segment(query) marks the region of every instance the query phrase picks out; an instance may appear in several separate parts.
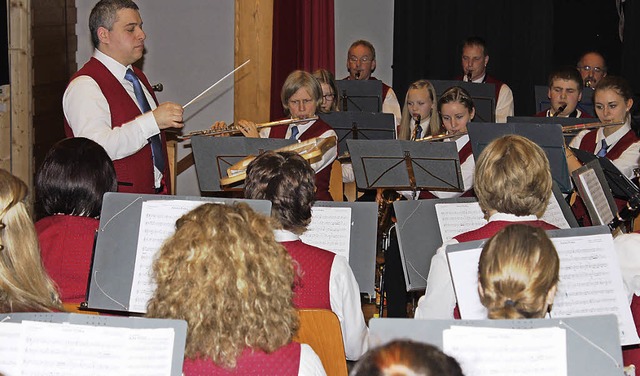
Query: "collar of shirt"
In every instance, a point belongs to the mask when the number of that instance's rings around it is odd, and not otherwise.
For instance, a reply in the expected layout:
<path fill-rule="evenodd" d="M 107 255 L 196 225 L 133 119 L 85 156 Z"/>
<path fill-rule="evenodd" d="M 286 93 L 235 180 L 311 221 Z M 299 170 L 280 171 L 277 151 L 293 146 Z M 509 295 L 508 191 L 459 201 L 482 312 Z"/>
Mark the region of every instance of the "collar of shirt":
<path fill-rule="evenodd" d="M 131 68 L 131 65 L 127 66 L 124 66 L 109 56 L 103 53 L 99 49 L 94 49 L 93 57 L 99 61 L 117 78 L 123 83 L 126 82 L 132 84 L 124 78 L 127 70 Z"/>
<path fill-rule="evenodd" d="M 313 125 L 316 121 L 317 120 L 313 120 L 309 122 L 302 124 L 299 123 L 295 124 L 290 124 L 286 133 L 285 139 L 289 139 L 291 135 L 291 129 L 294 125 L 298 127 L 298 134 L 297 139 L 300 139 L 301 135 Z"/>
<path fill-rule="evenodd" d="M 628 132 L 631 130 L 630 123 L 630 117 L 622 127 L 606 138 L 607 145 L 609 150 Z M 599 149 L 594 152 L 596 153 L 600 150 L 601 146 L 601 139 L 605 139 L 604 132 L 604 128 L 600 128 L 597 132 L 596 141 Z"/>
<path fill-rule="evenodd" d="M 430 117 L 429 117 L 424 120 L 421 120 L 420 125 L 422 128 L 422 133 L 419 135 L 417 135 L 417 138 L 421 138 L 425 137 L 425 133 L 426 133 L 429 127 L 430 121 Z M 414 131 L 416 127 L 415 125 L 415 121 L 411 120 L 410 125 L 411 135 Z"/>
<path fill-rule="evenodd" d="M 277 229 L 275 230 L 274 231 L 274 236 L 276 241 L 280 243 L 281 242 L 295 241 L 300 240 L 299 236 L 287 230 L 281 229 Z"/>
<path fill-rule="evenodd" d="M 459 138 L 455 140 L 456 146 L 458 151 L 460 151 L 469 140 L 469 136 L 470 135 L 466 134 L 459 137 Z"/>
<path fill-rule="evenodd" d="M 494 214 L 489 218 L 489 222 L 496 221 L 497 221 L 519 222 L 524 221 L 534 221 L 540 219 L 535 215 L 517 216 L 513 214 L 503 213 L 498 212 Z"/>

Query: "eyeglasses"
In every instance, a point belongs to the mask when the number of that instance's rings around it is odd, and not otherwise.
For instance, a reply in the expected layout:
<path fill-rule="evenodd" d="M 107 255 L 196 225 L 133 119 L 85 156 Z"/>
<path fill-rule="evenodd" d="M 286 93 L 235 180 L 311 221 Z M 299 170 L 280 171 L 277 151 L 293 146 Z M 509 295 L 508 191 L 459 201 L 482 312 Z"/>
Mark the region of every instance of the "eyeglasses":
<path fill-rule="evenodd" d="M 577 69 L 583 71 L 587 72 L 591 72 L 593 70 L 594 73 L 603 73 L 604 71 L 604 69 L 599 67 L 583 66 L 578 66 Z"/>
<path fill-rule="evenodd" d="M 356 56 L 350 56 L 349 58 L 350 62 L 356 63 L 359 61 L 363 64 L 367 63 L 372 61 L 372 58 L 369 56 L 364 56 L 360 58 L 359 58 Z"/>
<path fill-rule="evenodd" d="M 335 94 L 325 94 L 327 95 L 323 95 L 323 99 L 327 101 L 330 101 L 334 99 L 335 98 Z"/>

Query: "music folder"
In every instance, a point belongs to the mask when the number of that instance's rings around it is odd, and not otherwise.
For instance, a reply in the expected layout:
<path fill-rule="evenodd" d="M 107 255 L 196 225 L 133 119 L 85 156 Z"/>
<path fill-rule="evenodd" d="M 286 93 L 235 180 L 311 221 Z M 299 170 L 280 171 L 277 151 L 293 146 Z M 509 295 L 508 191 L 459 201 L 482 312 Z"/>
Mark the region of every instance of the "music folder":
<path fill-rule="evenodd" d="M 597 157 L 571 173 L 577 189 L 587 209 L 590 219 L 594 225 L 608 225 L 617 216 L 617 207 L 603 171 Z"/>
<path fill-rule="evenodd" d="M 243 183 L 240 182 L 230 188 L 224 187 L 220 184 L 220 179 L 227 176 L 227 169 L 244 158 L 250 155 L 256 156 L 265 151 L 277 149 L 297 142 L 296 140 L 261 138 L 235 137 L 220 137 L 194 136 L 191 139 L 195 165 L 199 185 L 201 192 L 220 192 L 232 189 L 237 190 L 242 190 Z"/>
<path fill-rule="evenodd" d="M 394 340 L 408 340 L 430 344 L 442 349 L 444 344 L 444 332 L 456 327 L 490 328 L 499 329 L 519 329 L 558 328 L 564 330 L 565 334 L 567 376 L 593 375 L 606 376 L 617 376 L 622 375 L 622 355 L 619 338 L 617 334 L 617 321 L 615 315 L 603 315 L 557 319 L 495 320 L 439 320 L 384 318 L 372 318 L 369 323 L 369 344 L 370 348 L 383 345 Z M 510 360 L 509 354 L 514 350 L 513 343 L 508 350 L 489 355 L 499 362 L 503 359 L 506 361 Z M 464 374 L 473 374 L 467 370 L 463 367 Z M 484 343 L 476 343 L 480 350 Z M 478 352 L 474 352 L 470 355 L 478 356 Z M 494 337 L 500 334 L 494 333 Z M 530 358 L 526 360 L 535 360 Z"/>
<path fill-rule="evenodd" d="M 350 139 L 372 140 L 395 139 L 395 126 L 394 115 L 378 112 L 334 111 L 336 112 L 324 113 L 319 114 L 320 118 L 334 129 L 338 137 L 338 149 L 341 154 L 347 150 L 346 141 Z"/>
<path fill-rule="evenodd" d="M 504 123 L 506 124 L 486 123 L 468 123 L 468 129 L 469 135 L 475 160 L 477 161 L 481 153 L 490 142 L 504 135 L 513 134 L 519 135 L 527 138 L 537 144 L 544 150 L 549 162 L 553 179 L 563 193 L 569 193 L 572 189 L 565 153 L 562 127 L 558 124 Z"/>
<path fill-rule="evenodd" d="M 463 182 L 461 177 L 459 156 L 455 142 L 423 142 L 392 140 L 346 140 L 350 152 L 357 188 L 364 189 L 383 188 L 388 189 L 417 191 L 418 190 L 452 191 L 463 192 Z"/>
<path fill-rule="evenodd" d="M 473 100 L 476 111 L 474 120 L 482 122 L 495 122 L 495 112 L 496 102 L 495 85 L 488 83 L 477 83 L 454 80 L 428 80 L 434 87 L 438 98 L 449 88 L 455 86 L 461 87 L 467 91 Z"/>
<path fill-rule="evenodd" d="M 383 99 L 382 96 L 382 81 L 374 79 L 370 80 L 354 80 L 344 79 L 342 80 L 336 80 L 336 84 L 338 91 L 336 98 L 340 111 L 353 111 L 376 112 L 381 112 Z"/>

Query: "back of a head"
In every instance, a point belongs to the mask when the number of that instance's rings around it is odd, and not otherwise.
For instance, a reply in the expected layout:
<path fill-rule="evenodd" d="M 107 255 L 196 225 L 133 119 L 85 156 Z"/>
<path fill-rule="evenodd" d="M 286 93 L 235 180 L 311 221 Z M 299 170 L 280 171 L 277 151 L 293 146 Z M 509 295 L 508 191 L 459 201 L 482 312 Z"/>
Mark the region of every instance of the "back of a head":
<path fill-rule="evenodd" d="M 246 204 L 225 205 L 211 203 L 202 205 L 184 215 L 177 221 L 175 234 L 163 244 L 152 267 L 157 288 L 148 304 L 147 315 L 151 317 L 183 319 L 187 321 L 189 334 L 184 355 L 189 358 L 208 357 L 221 366 L 234 367 L 238 356 L 248 347 L 271 352 L 289 343 L 298 326 L 298 317 L 292 302 L 293 297 L 292 288 L 295 273 L 291 258 L 284 248 L 275 240 L 269 218 L 256 213 Z"/>
<path fill-rule="evenodd" d="M 86 138 L 69 138 L 56 143 L 48 152 L 36 176 L 36 195 L 38 211 L 44 216 L 59 214 L 93 217 L 99 217 L 101 209 L 103 197 L 106 192 L 115 192 L 117 188 L 116 174 L 112 161 L 104 149 L 97 143 Z"/>
<path fill-rule="evenodd" d="M 535 215 L 541 216 L 546 209 L 552 190 L 552 180 L 549 162 L 543 150 L 536 144 L 524 137 L 516 135 L 506 135 L 492 141 L 482 152 L 477 160 L 474 178 L 474 189 L 481 207 L 486 213 L 495 210 L 501 213 L 513 214 L 518 216 Z"/>
<path fill-rule="evenodd" d="M 256 157 L 248 166 L 244 190 L 245 198 L 252 199 L 264 199 L 272 202 L 272 215 L 284 229 L 299 234 L 305 231 L 311 220 L 311 208 L 315 200 L 315 173 L 308 162 L 295 152 L 278 152 L 268 151 Z"/>
<path fill-rule="evenodd" d="M 58 294 L 53 283 L 43 269 L 38 241 L 32 219 L 29 215 L 24 201 L 27 195 L 27 186 L 20 180 L 5 170 L 0 169 L 0 312 L 33 311 L 48 311 L 61 308 L 59 303 Z"/>
<path fill-rule="evenodd" d="M 480 298 L 481 302 L 488 310 L 488 318 L 495 319 L 543 318 L 545 314 L 550 291 L 552 291 L 551 302 L 559 279 L 559 258 L 553 243 L 542 229 L 520 224 L 515 224 L 506 227 L 489 239 L 483 248 L 480 258 L 478 272 L 479 284 L 482 288 Z"/>
<path fill-rule="evenodd" d="M 350 376 L 463 376 L 462 370 L 455 359 L 445 354 L 435 346 L 408 340 L 396 340 L 385 345 L 372 349 L 362 357 L 351 371 Z"/>

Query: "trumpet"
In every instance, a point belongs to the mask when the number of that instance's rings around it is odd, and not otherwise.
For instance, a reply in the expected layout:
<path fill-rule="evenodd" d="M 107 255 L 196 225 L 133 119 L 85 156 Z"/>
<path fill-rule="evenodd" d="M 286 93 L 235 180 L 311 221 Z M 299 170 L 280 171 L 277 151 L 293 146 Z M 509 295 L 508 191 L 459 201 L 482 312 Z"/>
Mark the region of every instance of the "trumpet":
<path fill-rule="evenodd" d="M 221 129 L 213 129 L 201 130 L 190 132 L 186 134 L 177 136 L 178 139 L 183 140 L 189 139 L 194 136 L 216 136 L 228 134 L 238 134 L 242 132 L 237 126 L 232 123 Z M 318 119 L 317 115 L 312 117 L 300 119 L 287 119 L 276 121 L 264 123 L 256 124 L 256 128 L 259 129 L 276 126 L 310 122 Z"/>

